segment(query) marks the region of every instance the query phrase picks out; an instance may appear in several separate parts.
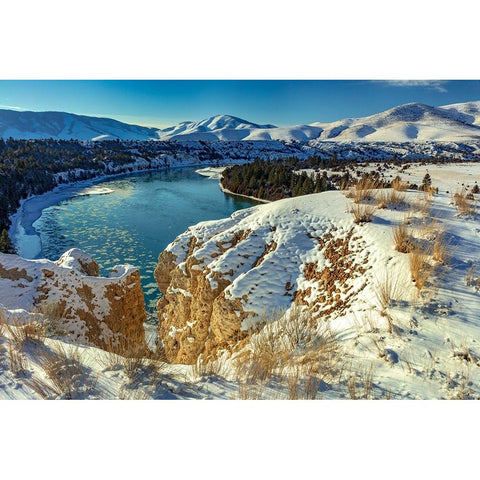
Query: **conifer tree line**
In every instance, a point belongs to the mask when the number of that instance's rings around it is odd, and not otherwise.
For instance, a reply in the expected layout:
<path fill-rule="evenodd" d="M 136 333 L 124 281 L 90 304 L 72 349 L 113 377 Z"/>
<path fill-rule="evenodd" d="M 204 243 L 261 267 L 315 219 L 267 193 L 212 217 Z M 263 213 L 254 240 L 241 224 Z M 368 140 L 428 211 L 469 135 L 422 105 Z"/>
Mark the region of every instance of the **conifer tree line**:
<path fill-rule="evenodd" d="M 229 167 L 223 172 L 223 177 L 221 181 L 223 187 L 234 193 L 272 201 L 284 198 L 293 197 L 335 189 L 334 185 L 327 176 L 326 172 L 313 172 L 309 173 L 305 171 L 297 172 L 301 169 L 310 169 L 331 168 L 339 166 L 342 162 L 335 158 L 329 159 L 324 159 L 317 157 L 310 157 L 306 160 L 300 160 L 292 158 L 265 161 L 257 158 L 251 163 Z"/>

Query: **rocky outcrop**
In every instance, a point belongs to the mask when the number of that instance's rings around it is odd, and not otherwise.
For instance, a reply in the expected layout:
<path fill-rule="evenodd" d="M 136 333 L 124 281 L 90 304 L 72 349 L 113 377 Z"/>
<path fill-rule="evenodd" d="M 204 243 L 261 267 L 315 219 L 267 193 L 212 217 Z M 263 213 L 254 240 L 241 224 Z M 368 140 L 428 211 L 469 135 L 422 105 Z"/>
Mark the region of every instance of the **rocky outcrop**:
<path fill-rule="evenodd" d="M 362 277 L 368 267 L 369 257 L 358 228 L 345 208 L 346 202 L 340 192 L 327 192 L 296 199 L 288 199 L 236 212 L 228 219 L 199 223 L 181 235 L 160 255 L 155 277 L 163 296 L 158 302 L 159 336 L 163 343 L 168 360 L 174 363 L 194 363 L 201 353 L 204 359 L 214 357 L 221 350 L 235 347 L 254 330 L 259 328 L 272 312 L 286 310 L 294 303 L 310 309 L 313 320 L 342 315 L 366 285 Z"/>
<path fill-rule="evenodd" d="M 146 319 L 145 304 L 138 270 L 132 266 L 124 265 L 114 267 L 108 277 L 99 277 L 99 268 L 95 261 L 88 255 L 77 249 L 67 251 L 56 263 L 46 260 L 26 260 L 15 255 L 0 254 L 0 302 L 4 307 L 6 318 L 25 318 L 26 314 L 41 314 L 54 333 L 64 336 L 77 343 L 90 344 L 118 352 L 136 350 L 141 351 L 146 348 L 145 335 L 143 324 Z"/>

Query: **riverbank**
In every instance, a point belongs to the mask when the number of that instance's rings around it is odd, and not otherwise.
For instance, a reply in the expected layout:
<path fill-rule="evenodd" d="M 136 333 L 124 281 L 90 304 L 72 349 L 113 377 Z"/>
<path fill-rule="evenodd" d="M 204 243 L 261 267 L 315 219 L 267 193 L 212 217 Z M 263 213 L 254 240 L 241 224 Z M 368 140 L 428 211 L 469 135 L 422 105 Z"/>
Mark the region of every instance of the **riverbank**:
<path fill-rule="evenodd" d="M 176 160 L 176 164 L 167 166 L 160 166 L 153 168 L 144 168 L 139 164 L 132 164 L 133 171 L 108 174 L 103 173 L 88 179 L 57 185 L 54 189 L 39 195 L 33 195 L 21 201 L 20 206 L 9 218 L 11 223 L 9 230 L 9 235 L 17 250 L 18 255 L 24 258 L 38 258 L 42 252 L 41 240 L 33 225 L 41 217 L 43 210 L 75 196 L 79 195 L 108 194 L 108 189 L 95 188 L 91 190 L 85 190 L 100 183 L 113 179 L 144 174 L 148 172 L 155 172 L 172 170 L 184 168 L 196 168 L 201 166 L 208 170 L 218 170 L 218 166 L 213 168 L 212 163 L 200 162 L 189 163 Z M 232 164 L 240 162 L 236 159 Z M 215 178 L 209 175 L 203 175 L 211 178 Z"/>

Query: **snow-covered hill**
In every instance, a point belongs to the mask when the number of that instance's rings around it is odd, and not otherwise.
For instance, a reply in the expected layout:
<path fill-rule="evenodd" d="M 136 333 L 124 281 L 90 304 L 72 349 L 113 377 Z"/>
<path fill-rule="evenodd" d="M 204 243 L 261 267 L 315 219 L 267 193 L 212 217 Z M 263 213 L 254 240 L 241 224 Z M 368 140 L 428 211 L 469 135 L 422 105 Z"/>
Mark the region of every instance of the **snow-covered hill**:
<path fill-rule="evenodd" d="M 219 141 L 232 140 L 277 140 L 306 142 L 314 139 L 326 141 L 357 142 L 375 142 L 448 141 L 480 140 L 480 102 L 468 102 L 442 107 L 434 107 L 418 103 L 405 104 L 370 116 L 358 118 L 350 118 L 328 123 L 316 122 L 311 124 L 282 127 L 276 127 L 272 125 L 257 125 L 229 116 L 216 116 L 200 122 L 185 122 L 160 132 L 159 137 L 166 140 L 173 139 L 181 141 L 190 140 Z"/>
<path fill-rule="evenodd" d="M 112 139 L 135 140 L 147 140 L 159 137 L 155 134 L 158 129 L 123 123 L 113 119 L 87 116 L 61 112 L 41 112 L 19 111 L 0 109 L 0 137 L 4 138 L 29 139 L 39 139 L 50 138 L 66 140 L 105 140 Z"/>
<path fill-rule="evenodd" d="M 8 137 L 30 139 L 52 138 L 61 139 L 96 140 L 110 139 L 143 140 L 206 141 L 210 142 L 221 141 L 261 140 L 266 141 L 273 140 L 307 142 L 311 140 L 335 142 L 377 142 L 476 141 L 480 140 L 480 100 L 437 107 L 433 107 L 419 103 L 409 103 L 366 117 L 344 119 L 333 122 L 316 122 L 309 124 L 279 127 L 269 124 L 262 125 L 229 115 L 218 115 L 196 122 L 186 121 L 164 129 L 160 129 L 127 124 L 112 119 L 92 117 L 61 112 L 21 112 L 9 110 L 0 110 L 0 136 L 4 138 Z"/>
<path fill-rule="evenodd" d="M 418 103 L 411 103 L 398 106 L 380 113 L 366 117 L 354 119 L 348 119 L 323 125 L 323 130 L 319 138 L 323 140 L 346 141 L 368 141 L 391 142 L 420 141 L 446 141 L 471 139 L 480 140 L 480 128 L 472 122 L 472 117 L 461 113 L 457 104 L 457 109 L 438 108 Z"/>

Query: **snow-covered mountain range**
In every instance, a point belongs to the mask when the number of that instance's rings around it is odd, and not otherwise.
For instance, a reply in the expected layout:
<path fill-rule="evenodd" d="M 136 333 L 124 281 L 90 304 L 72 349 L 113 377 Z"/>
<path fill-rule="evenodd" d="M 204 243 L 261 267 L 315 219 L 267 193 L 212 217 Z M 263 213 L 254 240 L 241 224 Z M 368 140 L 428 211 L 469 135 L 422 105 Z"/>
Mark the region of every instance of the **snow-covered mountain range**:
<path fill-rule="evenodd" d="M 4 138 L 45 138 L 91 140 L 113 139 L 134 140 L 219 141 L 258 140 L 277 140 L 306 142 L 311 140 L 353 142 L 470 141 L 480 140 L 480 100 L 436 107 L 418 103 L 408 103 L 370 116 L 357 118 L 348 118 L 329 123 L 319 122 L 303 125 L 280 127 L 270 124 L 260 125 L 229 115 L 219 115 L 196 122 L 188 121 L 163 129 L 126 124 L 112 119 L 86 116 L 60 112 L 24 112 L 8 110 L 0 110 L 0 136 Z"/>
<path fill-rule="evenodd" d="M 156 137 L 157 129 L 153 128 L 127 124 L 113 119 L 87 116 L 61 112 L 37 112 L 0 109 L 0 137 L 5 138 L 12 137 L 18 139 L 38 139 L 51 138 L 65 140 L 94 140 L 111 139 L 134 140 L 148 140 Z"/>

